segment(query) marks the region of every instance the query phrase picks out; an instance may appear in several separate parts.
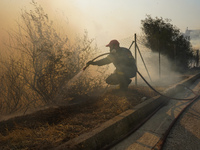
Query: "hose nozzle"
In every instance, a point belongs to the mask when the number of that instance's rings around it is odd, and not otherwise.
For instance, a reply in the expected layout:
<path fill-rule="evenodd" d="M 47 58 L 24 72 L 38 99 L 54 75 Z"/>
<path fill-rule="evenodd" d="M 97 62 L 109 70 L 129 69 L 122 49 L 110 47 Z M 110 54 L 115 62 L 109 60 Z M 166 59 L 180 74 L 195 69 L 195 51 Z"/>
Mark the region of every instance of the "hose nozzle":
<path fill-rule="evenodd" d="M 83 71 L 86 70 L 87 67 L 89 67 L 89 64 L 85 64 L 87 65 L 83 68 Z"/>

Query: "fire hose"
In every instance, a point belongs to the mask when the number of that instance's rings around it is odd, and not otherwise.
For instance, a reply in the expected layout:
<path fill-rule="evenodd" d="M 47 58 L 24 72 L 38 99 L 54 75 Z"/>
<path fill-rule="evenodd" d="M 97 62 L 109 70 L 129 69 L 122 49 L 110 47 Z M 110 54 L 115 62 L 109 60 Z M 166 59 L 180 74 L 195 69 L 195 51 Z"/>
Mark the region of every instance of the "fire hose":
<path fill-rule="evenodd" d="M 178 85 L 185 87 L 192 92 L 195 96 L 191 98 L 185 99 L 175 98 L 167 96 L 161 93 L 151 86 L 148 82 L 137 69 L 137 72 L 139 75 L 144 81 L 153 91 L 162 96 L 168 99 L 179 100 L 192 100 L 199 96 L 198 94 L 197 94 L 188 87 L 184 85 L 180 84 Z M 99 58 L 99 57 L 103 57 L 102 56 L 110 54 L 111 53 L 104 53 L 100 55 L 91 60 L 92 62 Z M 88 64 L 83 68 L 83 72 L 84 71 L 88 68 L 90 64 Z"/>
<path fill-rule="evenodd" d="M 111 53 L 104 53 L 100 55 L 91 60 L 92 62 L 100 57 L 102 57 L 102 56 L 110 54 Z M 89 64 L 88 64 L 82 69 L 85 70 L 88 66 L 89 68 Z"/>

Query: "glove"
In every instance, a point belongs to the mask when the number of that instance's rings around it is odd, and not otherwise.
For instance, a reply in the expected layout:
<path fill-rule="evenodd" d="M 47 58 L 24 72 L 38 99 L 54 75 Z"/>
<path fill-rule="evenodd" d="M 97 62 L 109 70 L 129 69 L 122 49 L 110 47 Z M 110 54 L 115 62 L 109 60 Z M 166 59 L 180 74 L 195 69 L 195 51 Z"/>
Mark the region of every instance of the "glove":
<path fill-rule="evenodd" d="M 90 65 L 94 64 L 94 62 L 92 61 L 88 61 L 90 62 L 87 62 L 85 67 L 82 69 L 84 70 Z"/>
<path fill-rule="evenodd" d="M 90 61 L 86 63 L 87 66 L 96 64 L 92 61 Z"/>

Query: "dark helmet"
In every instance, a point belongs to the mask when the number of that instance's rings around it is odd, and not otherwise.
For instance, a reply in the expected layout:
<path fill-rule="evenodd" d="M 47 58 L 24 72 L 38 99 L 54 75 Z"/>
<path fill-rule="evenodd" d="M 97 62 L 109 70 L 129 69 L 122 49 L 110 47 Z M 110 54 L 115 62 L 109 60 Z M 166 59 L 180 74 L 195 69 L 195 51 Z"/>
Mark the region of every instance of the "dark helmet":
<path fill-rule="evenodd" d="M 120 43 L 116 40 L 111 40 L 109 44 L 106 45 L 106 47 L 114 46 L 118 46 L 118 48 Z"/>

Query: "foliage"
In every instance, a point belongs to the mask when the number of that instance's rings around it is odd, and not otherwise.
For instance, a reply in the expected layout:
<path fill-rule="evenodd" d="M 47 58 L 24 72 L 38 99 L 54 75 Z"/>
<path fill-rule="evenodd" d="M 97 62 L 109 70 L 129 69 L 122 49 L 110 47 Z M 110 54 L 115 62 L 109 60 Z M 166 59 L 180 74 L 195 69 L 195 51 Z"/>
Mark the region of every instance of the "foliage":
<path fill-rule="evenodd" d="M 14 31 L 9 33 L 11 41 L 7 46 L 14 51 L 11 54 L 1 62 L 0 69 L 3 69 L 0 79 L 2 82 L 0 86 L 1 92 L 0 90 L 1 101 L 0 105 L 2 109 L 1 112 L 14 112 L 20 109 L 25 111 L 30 107 L 36 107 L 54 103 L 58 103 L 55 97 L 62 87 L 64 83 L 68 82 L 72 78 L 82 69 L 88 59 L 92 57 L 96 47 L 92 47 L 93 40 L 88 38 L 88 34 L 85 30 L 84 36 L 77 38 L 75 43 L 72 45 L 65 33 L 63 36 L 58 33 L 54 26 L 53 21 L 50 21 L 48 15 L 44 12 L 43 8 L 34 1 L 32 1 L 33 10 L 28 11 L 23 9 L 21 15 L 22 22 L 18 22 L 18 31 Z M 93 89 L 92 88 L 101 86 L 100 83 L 102 78 L 94 82 L 90 82 L 89 74 L 87 74 L 75 84 L 76 88 L 73 88 L 73 91 L 76 95 L 85 94 Z M 65 96 L 70 94 L 69 91 L 65 91 Z"/>
<path fill-rule="evenodd" d="M 146 46 L 155 52 L 159 52 L 164 55 L 166 56 L 178 66 L 179 69 L 188 68 L 188 63 L 192 56 L 193 58 L 192 48 L 190 43 L 182 34 L 178 28 L 171 24 L 169 19 L 165 19 L 156 17 L 154 20 L 149 14 L 145 19 L 141 21 L 142 27 L 142 31 L 144 32 L 146 41 Z M 178 68 L 173 68 L 176 69 Z"/>

